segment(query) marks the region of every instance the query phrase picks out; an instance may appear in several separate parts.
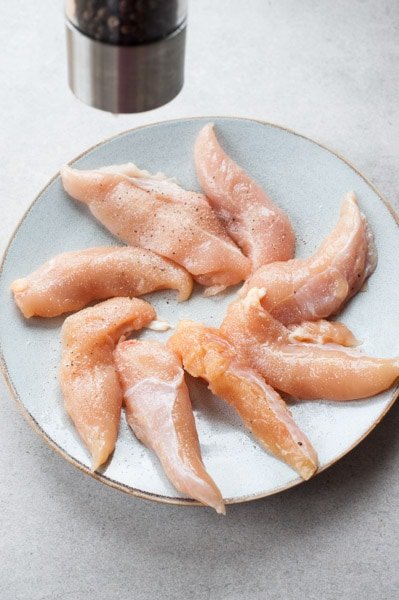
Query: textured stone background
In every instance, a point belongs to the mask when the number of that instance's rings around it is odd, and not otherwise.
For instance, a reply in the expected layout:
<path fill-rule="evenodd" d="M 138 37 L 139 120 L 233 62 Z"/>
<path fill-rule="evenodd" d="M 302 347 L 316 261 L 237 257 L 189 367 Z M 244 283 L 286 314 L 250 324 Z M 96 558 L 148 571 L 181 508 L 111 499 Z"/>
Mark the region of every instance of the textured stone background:
<path fill-rule="evenodd" d="M 246 505 L 229 507 L 227 518 L 219 518 L 209 510 L 166 506 L 135 499 L 108 488 L 80 473 L 48 448 L 26 425 L 1 381 L 0 388 L 0 443 L 2 455 L 0 474 L 0 600 L 153 600 L 214 600 L 257 599 L 278 600 L 395 599 L 399 597 L 399 475 L 399 405 L 395 406 L 377 429 L 353 452 L 315 480 L 282 494 Z M 21 215 L 44 184 L 64 162 L 106 137 L 143 123 L 184 116 L 219 114 L 255 117 L 288 126 L 329 146 L 348 158 L 398 208 L 399 112 L 399 4 L 394 0 L 301 0 L 217 0 L 191 1 L 187 62 L 187 80 L 182 94 L 169 105 L 144 115 L 114 116 L 82 106 L 66 88 L 62 3 L 51 0 L 2 2 L 0 28 L 3 49 L 0 61 L 1 166 L 0 191 L 0 248 L 2 252 Z"/>

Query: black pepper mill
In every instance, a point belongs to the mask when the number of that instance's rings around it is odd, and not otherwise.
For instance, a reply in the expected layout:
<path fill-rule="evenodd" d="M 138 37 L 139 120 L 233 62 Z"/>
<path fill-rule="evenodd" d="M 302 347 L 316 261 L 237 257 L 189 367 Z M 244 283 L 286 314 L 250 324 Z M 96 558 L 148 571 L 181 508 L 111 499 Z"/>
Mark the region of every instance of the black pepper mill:
<path fill-rule="evenodd" d="M 68 75 L 70 88 L 79 99 L 94 107 L 115 113 L 141 112 L 156 108 L 172 100 L 182 88 L 184 79 L 184 64 L 187 0 L 66 0 L 66 21 L 68 56 Z"/>

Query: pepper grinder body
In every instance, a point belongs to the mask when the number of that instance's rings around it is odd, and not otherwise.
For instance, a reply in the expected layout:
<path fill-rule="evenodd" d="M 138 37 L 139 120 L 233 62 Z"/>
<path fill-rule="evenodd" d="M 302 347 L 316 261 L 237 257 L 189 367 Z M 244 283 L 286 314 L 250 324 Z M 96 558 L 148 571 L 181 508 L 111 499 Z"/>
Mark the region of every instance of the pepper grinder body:
<path fill-rule="evenodd" d="M 82 101 L 96 108 L 115 113 L 135 113 L 154 109 L 172 100 L 183 88 L 187 0 L 68 0 L 66 7 L 66 27 L 68 62 L 68 79 L 71 90 Z"/>

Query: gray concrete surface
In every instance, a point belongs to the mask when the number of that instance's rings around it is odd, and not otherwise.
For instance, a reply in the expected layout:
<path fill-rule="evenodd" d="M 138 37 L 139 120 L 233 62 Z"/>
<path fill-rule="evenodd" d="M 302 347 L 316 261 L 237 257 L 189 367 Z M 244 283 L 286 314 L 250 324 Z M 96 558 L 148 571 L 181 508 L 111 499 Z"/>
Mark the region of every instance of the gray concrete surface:
<path fill-rule="evenodd" d="M 298 488 L 252 504 L 230 507 L 226 518 L 217 517 L 208 510 L 159 505 L 125 496 L 86 477 L 53 453 L 24 422 L 3 384 L 0 388 L 0 442 L 2 457 L 0 472 L 0 600 L 155 600 L 239 600 L 278 600 L 395 599 L 399 597 L 399 475 L 399 405 L 395 406 L 376 430 L 361 445 L 331 469 Z M 64 162 L 105 137 L 139 124 L 176 117 L 209 114 L 251 116 L 283 124 L 329 145 L 352 161 L 398 209 L 399 109 L 399 4 L 394 0 L 301 0 L 218 0 L 196 0 L 191 2 L 186 85 L 180 96 L 166 107 L 143 115 L 117 117 L 82 106 L 66 89 L 62 2 L 43 0 L 36 2 L 3 2 L 0 9 L 1 70 L 0 101 L 1 168 L 0 187 L 0 251 L 4 248 L 20 216 L 43 185 Z"/>

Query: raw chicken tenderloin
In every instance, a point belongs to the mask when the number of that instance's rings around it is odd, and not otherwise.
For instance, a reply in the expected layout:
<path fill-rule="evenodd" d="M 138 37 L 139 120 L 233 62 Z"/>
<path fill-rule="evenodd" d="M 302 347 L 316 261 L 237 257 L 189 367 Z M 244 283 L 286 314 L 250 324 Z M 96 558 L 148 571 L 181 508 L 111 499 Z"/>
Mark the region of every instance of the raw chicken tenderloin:
<path fill-rule="evenodd" d="M 200 132 L 195 143 L 195 162 L 198 180 L 210 203 L 225 226 L 229 234 L 242 249 L 244 253 L 251 261 L 253 271 L 263 265 L 276 261 L 284 261 L 292 258 L 295 250 L 295 234 L 287 216 L 281 209 L 277 207 L 260 186 L 224 152 L 217 140 L 212 124 L 208 124 Z"/>
<path fill-rule="evenodd" d="M 189 273 L 182 267 L 149 251 L 134 247 L 101 247 L 60 254 L 54 257 L 28 276 L 14 281 L 11 287 L 16 302 L 25 317 L 39 316 L 44 317 L 53 317 L 66 312 L 79 310 L 94 300 L 102 300 L 114 297 L 131 297 L 143 295 L 157 290 L 171 288 L 179 291 L 179 300 L 186 300 L 191 294 L 193 282 Z"/>
<path fill-rule="evenodd" d="M 181 365 L 174 354 L 164 345 L 154 340 L 132 340 L 119 343 L 114 353 L 115 361 L 122 385 L 128 423 L 140 441 L 155 452 L 161 462 L 166 474 L 176 489 L 201 502 L 212 507 L 219 513 L 225 513 L 223 500 L 219 490 L 206 471 L 201 458 L 200 447 L 188 390 L 184 380 L 184 373 Z"/>
<path fill-rule="evenodd" d="M 375 270 L 377 259 L 373 236 L 365 218 L 361 212 L 354 194 L 349 192 L 342 202 L 339 220 L 335 228 L 320 246 L 314 255 L 306 259 L 294 259 L 287 262 L 280 262 L 264 266 L 257 270 L 244 285 L 240 293 L 242 297 L 253 287 L 266 289 L 267 293 L 262 301 L 262 305 L 274 317 L 286 325 L 325 318 L 338 312 L 347 301 L 360 290 L 365 280 Z"/>
<path fill-rule="evenodd" d="M 268 384 L 297 398 L 345 401 L 369 397 L 379 393 L 391 386 L 399 375 L 399 358 L 388 359 L 368 357 L 348 348 L 335 344 L 326 344 L 306 343 L 293 340 L 290 331 L 281 323 L 272 317 L 262 306 L 260 302 L 265 293 L 265 289 L 251 288 L 246 297 L 232 303 L 222 324 L 221 329 L 243 359 L 251 366 L 259 371 Z"/>
<path fill-rule="evenodd" d="M 249 261 L 244 257 L 240 250 L 228 236 L 203 195 L 186 191 L 161 174 L 151 175 L 145 171 L 140 171 L 133 163 L 89 171 L 82 171 L 66 167 L 61 171 L 62 181 L 65 189 L 73 198 L 87 204 L 95 217 L 116 236 L 129 244 L 147 249 L 176 262 L 186 268 L 200 284 L 213 287 L 208 293 L 216 292 L 226 287 L 240 282 L 248 276 L 250 269 Z"/>
<path fill-rule="evenodd" d="M 217 329 L 208 328 L 201 324 L 191 321 L 182 321 L 167 343 L 182 361 L 184 367 L 192 376 L 203 378 L 209 385 L 211 391 L 233 406 L 247 427 L 266 450 L 285 462 L 298 472 L 303 479 L 309 479 L 317 469 L 317 456 L 310 442 L 293 421 L 291 414 L 281 397 L 268 385 L 256 371 L 246 366 L 237 356 L 237 352 Z"/>
<path fill-rule="evenodd" d="M 114 365 L 113 352 L 116 344 L 122 335 L 146 326 L 157 316 L 150 303 L 138 299 L 114 298 L 83 310 L 67 318 L 64 323 L 61 334 L 62 342 L 62 356 L 59 376 L 66 409 L 91 454 L 93 471 L 106 461 L 115 448 L 119 424 L 122 400 L 122 392 Z"/>

